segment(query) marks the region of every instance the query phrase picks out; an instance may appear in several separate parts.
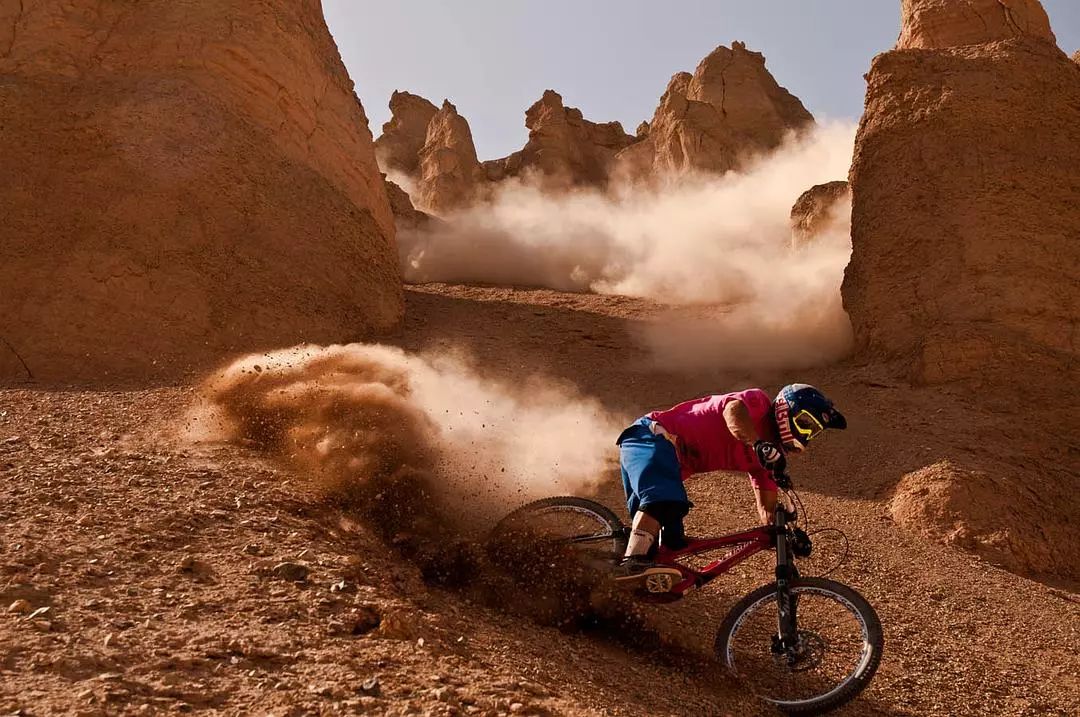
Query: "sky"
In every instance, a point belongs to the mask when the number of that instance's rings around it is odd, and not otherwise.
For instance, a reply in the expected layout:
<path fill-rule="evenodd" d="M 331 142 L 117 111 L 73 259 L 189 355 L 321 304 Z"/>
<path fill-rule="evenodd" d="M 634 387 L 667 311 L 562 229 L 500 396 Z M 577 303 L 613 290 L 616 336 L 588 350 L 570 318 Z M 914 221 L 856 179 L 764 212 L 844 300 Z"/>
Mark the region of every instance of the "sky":
<path fill-rule="evenodd" d="M 587 119 L 598 122 L 619 120 L 630 134 L 642 120 L 650 119 L 671 74 L 692 70 L 716 46 L 740 40 L 765 55 L 769 71 L 819 119 L 857 119 L 862 113 L 865 74 L 874 55 L 892 47 L 899 32 L 899 0 L 643 0 L 323 0 L 326 18 L 377 137 L 389 116 L 388 99 L 394 89 L 407 90 L 439 104 L 447 97 L 469 121 L 480 160 L 504 156 L 521 148 L 527 139 L 523 112 L 548 89 L 559 91 L 567 105 L 580 108 Z M 1080 47 L 1080 0 L 1043 0 L 1061 48 L 1070 54 Z"/>

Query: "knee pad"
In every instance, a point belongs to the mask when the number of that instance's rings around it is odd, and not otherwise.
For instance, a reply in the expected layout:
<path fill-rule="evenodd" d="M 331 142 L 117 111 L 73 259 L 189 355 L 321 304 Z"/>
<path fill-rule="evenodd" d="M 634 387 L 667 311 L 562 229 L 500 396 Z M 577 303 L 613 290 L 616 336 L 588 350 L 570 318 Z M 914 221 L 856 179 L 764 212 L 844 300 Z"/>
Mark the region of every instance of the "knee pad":
<path fill-rule="evenodd" d="M 649 503 L 642 510 L 661 524 L 659 543 L 672 550 L 678 550 L 686 546 L 685 535 L 683 525 L 683 519 L 688 512 L 690 507 L 689 503 L 670 501 Z"/>
<path fill-rule="evenodd" d="M 650 503 L 640 508 L 647 514 L 658 522 L 663 527 L 670 525 L 681 525 L 683 519 L 689 511 L 689 504 L 684 502 L 674 501 L 660 501 Z"/>

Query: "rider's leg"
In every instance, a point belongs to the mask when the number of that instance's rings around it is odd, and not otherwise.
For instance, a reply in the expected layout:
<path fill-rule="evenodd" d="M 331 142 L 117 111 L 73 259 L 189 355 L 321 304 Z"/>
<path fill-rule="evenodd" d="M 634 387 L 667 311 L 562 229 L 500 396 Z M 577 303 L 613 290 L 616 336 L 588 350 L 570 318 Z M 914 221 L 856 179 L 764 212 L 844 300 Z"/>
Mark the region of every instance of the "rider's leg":
<path fill-rule="evenodd" d="M 680 467 L 673 447 L 667 439 L 654 435 L 647 425 L 637 423 L 622 433 L 619 439 L 621 470 L 628 507 L 633 519 L 632 529 L 624 560 L 616 577 L 629 579 L 659 572 L 668 572 L 678 576 L 678 571 L 668 567 L 656 566 L 649 558 L 660 532 L 661 523 L 649 505 L 671 502 L 687 504 L 688 500 L 682 483 Z"/>
<path fill-rule="evenodd" d="M 638 556 L 646 556 L 650 554 L 660 532 L 661 524 L 645 510 L 640 510 L 634 514 L 631 534 L 628 541 L 625 557 Z"/>

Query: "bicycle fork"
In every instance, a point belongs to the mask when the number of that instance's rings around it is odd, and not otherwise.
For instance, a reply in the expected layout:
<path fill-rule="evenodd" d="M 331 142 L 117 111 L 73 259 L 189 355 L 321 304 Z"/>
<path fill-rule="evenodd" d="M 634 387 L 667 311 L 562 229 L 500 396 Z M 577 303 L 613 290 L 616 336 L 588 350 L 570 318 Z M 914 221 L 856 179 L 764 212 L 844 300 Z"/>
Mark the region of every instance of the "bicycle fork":
<path fill-rule="evenodd" d="M 778 613 L 777 634 L 773 636 L 772 652 L 776 655 L 786 655 L 789 664 L 794 664 L 798 657 L 799 639 L 797 617 L 797 597 L 791 593 L 791 581 L 799 576 L 793 561 L 786 527 L 787 513 L 782 509 L 777 511 L 775 528 L 777 532 L 776 539 L 776 560 L 775 577 L 777 589 L 776 594 Z"/>

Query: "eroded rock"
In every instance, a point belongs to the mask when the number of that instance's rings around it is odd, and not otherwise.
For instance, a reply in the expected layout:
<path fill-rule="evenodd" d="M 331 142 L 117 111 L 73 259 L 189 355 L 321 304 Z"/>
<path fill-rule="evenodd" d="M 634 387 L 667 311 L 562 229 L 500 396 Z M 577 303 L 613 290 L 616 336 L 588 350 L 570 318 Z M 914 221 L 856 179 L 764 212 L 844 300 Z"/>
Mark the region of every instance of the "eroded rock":
<path fill-rule="evenodd" d="M 485 164 L 489 177 L 495 180 L 530 173 L 552 186 L 580 185 L 601 186 L 607 182 L 611 163 L 618 152 L 634 143 L 635 138 L 625 133 L 619 122 L 596 123 L 585 119 L 578 108 L 564 106 L 561 95 L 552 90 L 546 90 L 541 98 L 526 111 L 526 126 L 529 130 L 529 139 L 524 148 L 504 159 Z"/>
<path fill-rule="evenodd" d="M 621 152 L 616 161 L 618 174 L 635 181 L 655 175 L 677 175 L 695 171 L 721 173 L 737 168 L 748 156 L 775 149 L 789 132 L 801 130 L 814 122 L 813 118 L 797 98 L 778 84 L 766 68 L 763 55 L 747 49 L 744 43 L 734 42 L 731 48 L 720 46 L 702 60 L 693 74 L 681 71 L 671 78 L 651 122 L 644 128 L 648 137 Z"/>
<path fill-rule="evenodd" d="M 1025 37 L 1030 37 L 1056 42 L 1048 17 L 1039 0 L 902 0 L 902 28 L 896 49 L 939 49 Z"/>
<path fill-rule="evenodd" d="M 850 187 L 847 181 L 834 181 L 813 186 L 799 197 L 791 210 L 790 219 L 792 232 L 791 243 L 793 250 L 812 244 L 816 237 L 850 224 Z"/>
<path fill-rule="evenodd" d="M 427 225 L 433 218 L 429 215 L 415 208 L 408 193 L 398 185 L 388 179 L 385 179 L 386 189 L 398 231 L 415 229 Z"/>
<path fill-rule="evenodd" d="M 864 356 L 903 362 L 917 380 L 931 382 L 958 380 L 1023 382 L 1053 385 L 1056 377 L 1073 373 L 1080 352 L 1075 319 L 1080 315 L 1080 246 L 1076 232 L 1080 217 L 1080 70 L 1052 43 L 1040 23 L 1033 34 L 1008 40 L 934 50 L 897 50 L 877 56 L 869 73 L 865 113 L 859 130 L 850 178 L 853 192 L 852 256 L 843 283 L 844 305 L 852 321 L 858 349 Z M 919 3 L 906 2 L 904 28 L 908 37 L 916 33 Z M 973 17 L 971 33 L 953 32 L 957 37 L 999 39 L 983 32 L 983 23 Z"/>
<path fill-rule="evenodd" d="M 466 207 L 483 197 L 487 176 L 478 159 L 467 119 L 458 114 L 455 106 L 447 100 L 433 117 L 429 125 L 425 144 L 420 153 L 420 165 L 421 175 L 418 184 L 418 202 L 421 208 L 436 214 L 443 214 Z"/>
<path fill-rule="evenodd" d="M 167 374 L 217 362 L 224 353 L 307 341 L 330 343 L 394 327 L 403 315 L 402 289 L 394 246 L 393 219 L 376 163 L 367 121 L 317 3 L 215 1 L 118 3 L 99 0 L 42 0 L 31 4 L 3 3 L 10 16 L 0 27 L 0 127 L 0 332 L 38 379 Z"/>
<path fill-rule="evenodd" d="M 388 104 L 392 114 L 391 120 L 383 125 L 382 134 L 375 142 L 376 153 L 381 166 L 384 170 L 401 172 L 411 177 L 419 176 L 420 166 L 419 154 L 426 141 L 428 125 L 438 110 L 434 104 L 422 97 L 404 91 L 394 91 Z"/>
<path fill-rule="evenodd" d="M 1080 558 L 1066 514 L 1048 510 L 1047 506 L 1060 504 L 1051 500 L 1051 495 L 1039 495 L 1023 485 L 1017 479 L 966 469 L 947 459 L 906 475 L 900 480 L 890 504 L 891 516 L 904 528 L 978 555 L 1017 573 L 1028 575 L 1054 574 L 1075 579 L 1080 573 L 1076 562 Z"/>

